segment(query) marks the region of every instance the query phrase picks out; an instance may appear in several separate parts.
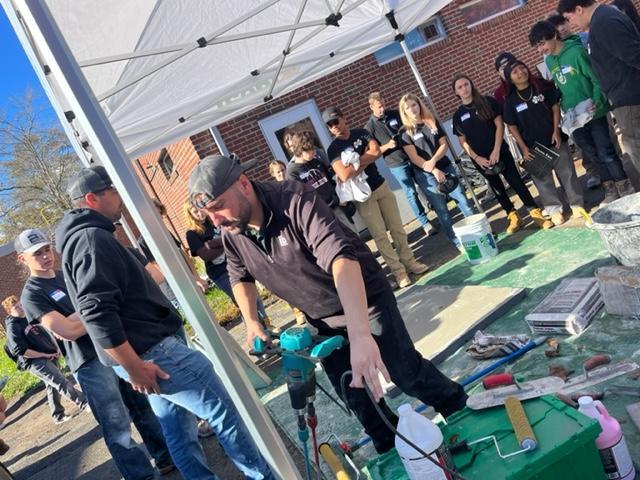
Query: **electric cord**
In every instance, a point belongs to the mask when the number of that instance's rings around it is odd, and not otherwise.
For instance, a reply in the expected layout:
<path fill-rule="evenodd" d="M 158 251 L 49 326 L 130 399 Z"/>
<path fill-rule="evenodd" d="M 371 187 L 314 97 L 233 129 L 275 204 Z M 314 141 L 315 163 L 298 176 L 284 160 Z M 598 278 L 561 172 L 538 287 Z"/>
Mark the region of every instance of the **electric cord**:
<path fill-rule="evenodd" d="M 428 453 L 421 449 L 410 440 L 400 433 L 392 424 L 381 409 L 365 381 L 364 386 L 365 390 L 369 398 L 373 404 L 376 411 L 387 427 L 397 436 L 423 456 L 455 479 L 462 480 L 466 480 L 460 474 L 442 465 L 431 457 Z M 352 371 L 348 370 L 343 373 L 340 379 L 340 383 L 343 400 L 344 400 L 350 415 L 352 413 L 347 401 L 346 392 L 346 386 L 344 382 L 347 375 L 352 375 Z"/>

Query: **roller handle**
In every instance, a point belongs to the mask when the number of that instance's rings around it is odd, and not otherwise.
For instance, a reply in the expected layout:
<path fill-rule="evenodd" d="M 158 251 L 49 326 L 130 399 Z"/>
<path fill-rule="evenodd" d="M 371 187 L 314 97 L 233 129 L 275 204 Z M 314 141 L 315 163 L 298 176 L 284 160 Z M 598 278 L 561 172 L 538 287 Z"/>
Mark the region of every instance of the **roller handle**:
<path fill-rule="evenodd" d="M 338 457 L 334 452 L 330 444 L 326 442 L 320 444 L 318 448 L 320 454 L 325 461 L 329 466 L 331 470 L 335 475 L 336 480 L 349 480 L 351 478 L 340 461 Z"/>
<path fill-rule="evenodd" d="M 600 354 L 592 356 L 583 363 L 583 368 L 586 375 L 588 372 L 600 366 L 608 364 L 611 362 L 611 356 L 604 354 Z"/>
<path fill-rule="evenodd" d="M 513 375 L 507 373 L 498 374 L 490 375 L 485 378 L 482 383 L 484 388 L 488 390 L 500 387 L 512 385 L 516 383 Z"/>
<path fill-rule="evenodd" d="M 524 410 L 521 401 L 515 397 L 511 396 L 506 398 L 504 402 L 507 414 L 513 428 L 519 445 L 524 449 L 532 450 L 536 448 L 538 443 L 534 433 Z"/>

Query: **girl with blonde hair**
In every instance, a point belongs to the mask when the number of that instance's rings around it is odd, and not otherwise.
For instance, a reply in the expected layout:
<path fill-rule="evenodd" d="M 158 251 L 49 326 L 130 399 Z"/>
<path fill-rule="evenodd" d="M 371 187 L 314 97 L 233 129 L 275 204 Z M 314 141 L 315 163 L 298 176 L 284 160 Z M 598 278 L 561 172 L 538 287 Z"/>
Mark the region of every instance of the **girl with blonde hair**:
<path fill-rule="evenodd" d="M 452 230 L 453 221 L 447 206 L 447 196 L 454 200 L 465 217 L 474 214 L 473 209 L 467 198 L 463 188 L 458 182 L 455 168 L 446 155 L 448 147 L 444 130 L 433 114 L 420 98 L 416 95 L 409 93 L 400 98 L 399 109 L 402 122 L 404 127 L 401 138 L 402 147 L 412 163 L 414 170 L 416 182 L 435 211 L 447 236 L 456 247 L 460 248 L 460 244 Z"/>

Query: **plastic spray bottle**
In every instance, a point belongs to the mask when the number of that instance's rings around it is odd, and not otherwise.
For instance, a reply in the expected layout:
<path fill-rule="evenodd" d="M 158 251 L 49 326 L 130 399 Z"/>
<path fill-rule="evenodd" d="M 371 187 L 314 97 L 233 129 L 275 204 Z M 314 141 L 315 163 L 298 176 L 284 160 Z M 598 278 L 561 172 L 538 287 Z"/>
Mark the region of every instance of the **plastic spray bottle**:
<path fill-rule="evenodd" d="M 443 443 L 443 436 L 439 428 L 427 418 L 413 410 L 410 404 L 403 404 L 398 408 L 399 420 L 396 430 L 429 455 L 429 457 L 441 465 L 453 470 L 453 464 L 447 448 Z M 422 455 L 398 436 L 396 436 L 395 443 L 396 449 L 411 480 L 449 480 L 453 478 L 441 468 Z"/>
<path fill-rule="evenodd" d="M 605 470 L 606 478 L 610 480 L 631 480 L 635 478 L 635 471 L 630 454 L 623 435 L 621 427 L 618 421 L 610 415 L 604 406 L 600 401 L 594 401 L 590 396 L 583 396 L 578 399 L 579 406 L 578 411 L 588 416 L 597 420 L 601 424 L 602 431 L 595 441 Z"/>

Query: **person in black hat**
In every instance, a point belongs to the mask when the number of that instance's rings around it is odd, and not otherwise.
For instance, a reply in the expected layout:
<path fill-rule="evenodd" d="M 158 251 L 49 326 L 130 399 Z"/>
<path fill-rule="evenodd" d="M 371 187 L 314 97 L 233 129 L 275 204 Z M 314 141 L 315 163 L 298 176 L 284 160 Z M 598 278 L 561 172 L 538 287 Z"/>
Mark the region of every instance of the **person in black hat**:
<path fill-rule="evenodd" d="M 133 420 L 159 472 L 165 474 L 175 469 L 158 421 L 145 396 L 134 391 L 128 383 L 118 378 L 112 369 L 101 364 L 97 357 L 95 348 L 70 301 L 62 272 L 54 270 L 55 256 L 53 246 L 40 230 L 28 230 L 24 232 L 35 232 L 41 240 L 40 247 L 34 251 L 25 251 L 19 255 L 19 259 L 29 270 L 29 276 L 23 288 L 21 301 L 29 323 L 37 322 L 57 336 L 63 342 L 66 361 L 81 387 L 96 420 L 101 427 L 105 443 L 115 462 L 116 466 L 125 480 L 142 480 L 152 478 L 155 473 L 144 452 L 132 439 L 130 425 Z"/>
<path fill-rule="evenodd" d="M 334 139 L 328 149 L 328 156 L 338 179 L 342 182 L 347 182 L 362 172 L 366 173 L 366 183 L 370 186 L 371 194 L 365 201 L 355 201 L 356 209 L 365 223 L 380 253 L 394 276 L 399 287 L 403 288 L 412 284 L 408 274 L 422 275 L 429 268 L 416 260 L 408 241 L 394 194 L 376 167 L 375 161 L 382 154 L 378 143 L 366 129 L 350 129 L 340 109 L 336 107 L 330 107 L 323 112 L 322 117 Z M 342 159 L 345 154 L 358 155 L 360 164 L 357 171 L 353 165 L 344 165 Z M 389 231 L 393 240 L 393 246 L 389 240 L 387 231 Z"/>
<path fill-rule="evenodd" d="M 453 232 L 453 221 L 447 205 L 447 196 L 451 197 L 455 202 L 464 216 L 471 216 L 474 212 L 462 186 L 458 183 L 443 191 L 442 185 L 446 185 L 447 179 L 457 179 L 456 171 L 454 166 L 446 155 L 448 148 L 443 127 L 439 123 L 425 104 L 416 94 L 404 94 L 400 100 L 399 109 L 404 128 L 401 139 L 403 148 L 413 165 L 416 175 L 416 180 L 419 186 L 438 216 L 440 223 L 448 238 L 459 249 L 463 248 Z"/>
<path fill-rule="evenodd" d="M 490 187 L 494 192 L 501 206 L 507 214 L 508 224 L 506 233 L 510 234 L 520 229 L 522 221 L 506 190 L 505 185 L 500 177 L 501 173 L 516 192 L 523 203 L 529 210 L 532 218 L 542 218 L 542 214 L 516 168 L 515 162 L 504 139 L 504 126 L 501 106 L 494 98 L 480 95 L 468 76 L 460 74 L 454 77 L 452 85 L 455 95 L 461 100 L 461 105 L 453 116 L 453 129 L 463 147 L 480 173 L 486 178 Z"/>
<path fill-rule="evenodd" d="M 494 98 L 501 104 L 503 104 L 507 94 L 508 90 L 508 84 L 505 78 L 504 71 L 507 65 L 517 60 L 517 58 L 512 53 L 508 52 L 502 52 L 497 55 L 494 64 L 497 72 L 500 78 L 500 83 L 495 90 L 494 94 Z"/>
<path fill-rule="evenodd" d="M 114 238 L 114 223 L 122 214 L 122 201 L 103 166 L 82 169 L 71 182 L 67 190 L 76 208 L 65 213 L 56 231 L 56 247 L 62 255 L 62 268 L 71 301 L 96 348 L 100 360 L 106 365 L 113 366 L 118 375 L 131 383 L 135 390 L 148 395 L 151 406 L 162 426 L 165 438 L 175 464 L 185 478 L 214 479 L 197 439 L 197 428 L 194 418 L 178 406 L 209 422 L 214 429 L 220 444 L 237 467 L 250 479 L 274 479 L 273 475 L 248 433 L 222 383 L 205 354 L 186 347 L 181 317 L 137 258 Z"/>
<path fill-rule="evenodd" d="M 348 403 L 373 440 L 376 451 L 383 452 L 393 448 L 395 436 L 379 416 L 363 388 L 363 382 L 367 383 L 389 420 L 395 424 L 398 420 L 382 399 L 382 391 L 378 377 L 379 372 L 392 381 L 404 392 L 417 397 L 446 416 L 464 407 L 467 396 L 462 387 L 449 379 L 416 351 L 397 306 L 395 296 L 376 259 L 363 241 L 349 229 L 342 228 L 331 210 L 312 188 L 299 182 L 264 182 L 250 181 L 238 164 L 223 155 L 204 158 L 191 174 L 189 185 L 190 198 L 196 207 L 206 211 L 213 223 L 221 229 L 233 292 L 245 320 L 249 346 L 257 336 L 266 342 L 270 340 L 258 320 L 255 308 L 256 291 L 255 282 L 259 281 L 280 298 L 301 309 L 320 335 L 341 335 L 348 338 L 349 344 L 335 351 L 323 361 L 324 368 L 336 391 L 342 396 L 341 380 L 348 370 L 352 371 L 351 386 L 346 393 Z"/>

